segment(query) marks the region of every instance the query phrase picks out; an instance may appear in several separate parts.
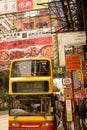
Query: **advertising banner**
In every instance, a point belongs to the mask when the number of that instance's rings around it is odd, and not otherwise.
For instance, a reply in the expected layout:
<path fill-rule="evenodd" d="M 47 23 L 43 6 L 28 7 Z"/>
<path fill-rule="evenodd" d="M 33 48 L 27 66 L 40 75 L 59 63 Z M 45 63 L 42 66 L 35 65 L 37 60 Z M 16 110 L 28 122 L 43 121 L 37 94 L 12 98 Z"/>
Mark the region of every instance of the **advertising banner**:
<path fill-rule="evenodd" d="M 3 42 L 14 41 L 18 40 L 22 40 L 31 38 L 35 38 L 40 37 L 38 38 L 43 37 L 52 36 L 51 33 L 51 28 L 47 28 L 43 29 L 33 30 L 25 31 L 17 32 L 9 33 L 2 35 L 0 35 L 0 43 Z"/>
<path fill-rule="evenodd" d="M 33 38 L 22 40 L 20 40 L 5 42 L 0 43 L 0 64 L 9 64 L 10 62 L 10 60 L 12 60 L 16 58 L 31 57 L 48 57 L 53 58 L 53 51 L 52 40 L 52 36 L 46 36 L 48 37 Z"/>

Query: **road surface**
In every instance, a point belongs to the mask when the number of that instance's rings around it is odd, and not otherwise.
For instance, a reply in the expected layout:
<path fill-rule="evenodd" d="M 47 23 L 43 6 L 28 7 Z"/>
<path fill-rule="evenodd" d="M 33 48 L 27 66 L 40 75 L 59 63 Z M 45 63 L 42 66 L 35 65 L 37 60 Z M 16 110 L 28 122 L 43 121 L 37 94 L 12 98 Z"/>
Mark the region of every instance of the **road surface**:
<path fill-rule="evenodd" d="M 4 115 L 0 115 L 0 130 L 8 130 L 8 114 Z"/>

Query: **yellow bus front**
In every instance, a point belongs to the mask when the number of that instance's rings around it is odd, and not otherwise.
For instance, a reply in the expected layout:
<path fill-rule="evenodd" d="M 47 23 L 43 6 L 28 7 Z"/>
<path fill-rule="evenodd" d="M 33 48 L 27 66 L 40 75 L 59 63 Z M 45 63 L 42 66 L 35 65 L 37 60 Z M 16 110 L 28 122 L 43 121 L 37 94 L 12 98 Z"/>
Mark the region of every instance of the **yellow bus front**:
<path fill-rule="evenodd" d="M 11 64 L 10 76 L 9 81 L 9 130 L 49 130 L 53 130 L 54 128 L 54 112 L 53 108 L 54 104 L 53 97 L 52 76 L 52 69 L 49 69 L 49 72 L 44 73 L 46 67 L 43 65 L 47 64 L 45 63 L 49 61 L 49 65 L 51 65 L 51 62 L 49 59 L 41 59 L 37 58 L 39 59 L 35 59 L 31 60 L 31 59 L 14 60 Z M 42 67 L 43 70 L 41 70 L 41 67 Z M 49 67 L 52 68 L 51 66 Z"/>

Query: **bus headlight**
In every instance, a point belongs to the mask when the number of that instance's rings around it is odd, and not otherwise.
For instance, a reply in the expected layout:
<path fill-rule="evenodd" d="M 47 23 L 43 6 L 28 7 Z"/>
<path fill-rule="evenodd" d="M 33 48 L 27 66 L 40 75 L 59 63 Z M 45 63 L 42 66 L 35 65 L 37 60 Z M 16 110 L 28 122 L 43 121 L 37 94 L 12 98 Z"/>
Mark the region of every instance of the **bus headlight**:
<path fill-rule="evenodd" d="M 42 123 L 43 128 L 44 127 L 49 126 L 49 123 Z"/>
<path fill-rule="evenodd" d="M 12 125 L 12 127 L 19 127 L 19 124 L 15 122 L 13 122 Z"/>
<path fill-rule="evenodd" d="M 44 122 L 43 124 L 42 122 L 42 127 L 52 127 L 53 125 L 53 123 L 51 122 Z"/>

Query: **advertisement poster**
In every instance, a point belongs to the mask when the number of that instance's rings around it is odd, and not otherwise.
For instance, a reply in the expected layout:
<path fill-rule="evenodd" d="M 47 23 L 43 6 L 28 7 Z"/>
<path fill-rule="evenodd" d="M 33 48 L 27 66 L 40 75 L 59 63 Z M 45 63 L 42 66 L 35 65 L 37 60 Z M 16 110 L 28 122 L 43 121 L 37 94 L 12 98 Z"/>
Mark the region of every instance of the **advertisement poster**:
<path fill-rule="evenodd" d="M 72 113 L 72 104 L 71 100 L 66 100 L 66 114 L 67 122 L 71 122 L 73 120 Z"/>
<path fill-rule="evenodd" d="M 15 59 L 16 58 L 20 58 L 27 57 L 25 58 L 32 57 L 48 57 L 53 58 L 53 49 L 52 40 L 52 36 L 49 36 L 45 37 L 40 37 L 27 39 L 23 40 L 4 42 L 0 43 L 0 64 L 9 64 L 11 60 Z"/>

